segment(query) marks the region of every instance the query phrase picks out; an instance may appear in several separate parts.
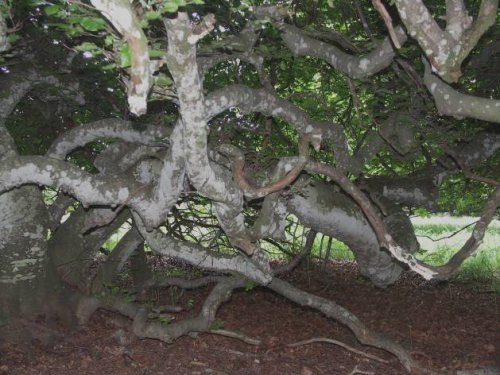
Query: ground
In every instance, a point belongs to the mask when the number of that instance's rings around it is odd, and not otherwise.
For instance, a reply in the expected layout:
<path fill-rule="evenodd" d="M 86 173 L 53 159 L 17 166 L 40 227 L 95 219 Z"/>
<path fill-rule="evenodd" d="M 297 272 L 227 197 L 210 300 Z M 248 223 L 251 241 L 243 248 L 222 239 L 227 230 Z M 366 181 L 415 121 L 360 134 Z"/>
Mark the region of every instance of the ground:
<path fill-rule="evenodd" d="M 356 367 L 363 374 L 405 374 L 404 370 L 394 357 L 385 352 L 361 346 L 348 329 L 312 310 L 302 308 L 263 288 L 250 291 L 241 290 L 219 310 L 218 321 L 224 329 L 236 331 L 261 340 L 261 346 L 252 346 L 235 339 L 209 334 L 181 338 L 171 345 L 152 340 L 137 340 L 131 336 L 127 319 L 119 315 L 104 311 L 96 312 L 87 326 L 77 331 L 69 331 L 60 325 L 52 326 L 42 320 L 34 325 L 54 333 L 56 338 L 45 342 L 33 340 L 25 345 L 8 345 L 0 342 L 0 374 L 279 374 L 351 374 Z M 498 295 L 478 285 L 470 284 L 425 282 L 418 275 L 407 272 L 395 286 L 379 290 L 359 276 L 355 263 L 334 261 L 327 264 L 322 262 L 306 264 L 287 276 L 288 280 L 308 291 L 330 298 L 349 309 L 372 329 L 386 333 L 407 347 L 422 364 L 444 374 L 455 374 L 459 370 L 489 369 L 488 374 L 494 374 L 500 365 L 495 359 L 498 342 Z M 203 297 L 198 294 L 164 290 L 152 298 L 163 303 L 169 303 L 174 299 L 188 311 L 182 314 L 195 313 Z M 324 337 L 340 341 L 362 351 L 385 359 L 389 363 L 381 363 L 331 344 L 315 343 L 293 347 L 286 345 L 315 337 Z"/>

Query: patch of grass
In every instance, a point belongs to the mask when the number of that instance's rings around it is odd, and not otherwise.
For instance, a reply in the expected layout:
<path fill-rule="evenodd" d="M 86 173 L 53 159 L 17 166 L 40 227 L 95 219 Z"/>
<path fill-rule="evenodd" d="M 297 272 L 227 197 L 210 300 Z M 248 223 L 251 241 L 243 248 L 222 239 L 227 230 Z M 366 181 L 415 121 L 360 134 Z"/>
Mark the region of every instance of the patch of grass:
<path fill-rule="evenodd" d="M 450 234 L 462 228 L 452 224 L 436 224 L 432 223 L 430 224 L 420 224 L 414 228 L 420 235 L 435 236 L 441 236 L 445 234 Z M 468 229 L 473 227 L 468 227 L 464 231 Z"/>
<path fill-rule="evenodd" d="M 331 239 L 326 236 L 322 239 L 320 235 L 316 237 L 311 253 L 314 257 L 323 258 L 328 257 L 328 259 L 343 260 L 354 260 L 354 255 L 347 245 L 340 241 L 335 239 Z"/>
<path fill-rule="evenodd" d="M 500 293 L 500 227 L 497 225 L 492 225 L 488 229 L 481 245 L 474 255 L 466 259 L 453 279 L 462 282 L 473 282 L 482 284 L 486 287 Z M 443 265 L 460 249 L 472 232 L 474 226 L 470 226 L 453 237 L 444 239 L 440 241 L 433 241 L 423 237 L 418 237 L 423 249 L 416 254 L 417 258 L 431 265 Z M 427 236 L 435 238 L 449 236 L 464 227 L 462 225 L 444 224 L 423 224 L 415 225 L 415 231 L 418 236 Z"/>

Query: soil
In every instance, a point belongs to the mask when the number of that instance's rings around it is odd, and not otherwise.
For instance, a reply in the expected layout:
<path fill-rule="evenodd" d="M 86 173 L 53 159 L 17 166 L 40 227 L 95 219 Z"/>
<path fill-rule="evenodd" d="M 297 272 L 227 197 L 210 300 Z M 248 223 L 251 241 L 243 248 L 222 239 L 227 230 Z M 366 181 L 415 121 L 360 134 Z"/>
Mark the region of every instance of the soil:
<path fill-rule="evenodd" d="M 0 343 L 0 374 L 245 374 L 298 374 L 302 375 L 325 374 L 405 374 L 404 369 L 392 355 L 376 349 L 360 345 L 348 329 L 315 311 L 303 308 L 263 288 L 236 291 L 229 302 L 223 305 L 219 311 L 217 324 L 227 330 L 235 331 L 262 340 L 259 346 L 249 345 L 237 339 L 211 334 L 204 334 L 180 338 L 171 345 L 153 340 L 137 340 L 130 332 L 130 321 L 117 314 L 101 310 L 94 314 L 88 325 L 78 330 L 72 330 L 42 321 L 34 323 L 39 329 L 53 332 L 52 340 L 32 340 L 18 345 Z M 333 300 L 352 311 L 370 328 L 388 335 L 405 346 L 423 366 L 444 374 L 480 374 L 466 370 L 488 369 L 481 374 L 499 374 L 500 364 L 494 361 L 498 357 L 499 331 L 499 308 L 498 295 L 471 284 L 426 282 L 411 272 L 405 273 L 395 285 L 385 289 L 378 289 L 362 278 L 352 262 L 317 263 L 303 266 L 286 277 L 288 281 L 308 291 Z M 183 293 L 173 289 L 156 290 L 156 295 L 150 296 L 150 303 L 180 304 L 186 310 L 181 315 L 195 315 L 209 289 Z M 339 341 L 359 350 L 384 359 L 388 363 L 382 363 L 328 343 L 312 343 L 290 348 L 286 345 L 320 336 Z"/>

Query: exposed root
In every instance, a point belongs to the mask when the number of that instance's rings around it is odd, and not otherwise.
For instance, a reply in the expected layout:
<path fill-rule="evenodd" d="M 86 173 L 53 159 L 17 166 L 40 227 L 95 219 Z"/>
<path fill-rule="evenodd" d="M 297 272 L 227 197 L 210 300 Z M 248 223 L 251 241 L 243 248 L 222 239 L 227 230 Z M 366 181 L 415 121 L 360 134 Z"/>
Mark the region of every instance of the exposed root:
<path fill-rule="evenodd" d="M 140 305 L 126 301 L 118 296 L 108 296 L 104 298 L 88 297 L 82 298 L 77 310 L 77 315 L 80 323 L 85 323 L 96 309 L 102 308 L 117 312 L 128 317 L 133 320 L 133 332 L 137 337 L 157 339 L 169 343 L 184 335 L 188 335 L 199 332 L 213 333 L 238 339 L 250 345 L 259 345 L 260 341 L 235 332 L 211 328 L 215 320 L 217 311 L 221 304 L 229 299 L 234 289 L 241 288 L 245 285 L 245 279 L 240 277 L 220 277 L 208 277 L 192 280 L 184 280 L 176 278 L 170 278 L 165 284 L 176 285 L 188 288 L 194 288 L 216 282 L 211 292 L 205 300 L 198 316 L 178 321 L 172 321 L 167 324 L 149 319 L 147 310 Z M 303 291 L 276 277 L 266 286 L 293 302 L 319 310 L 327 316 L 345 325 L 353 332 L 360 343 L 382 349 L 396 356 L 407 371 L 417 369 L 426 372 L 426 370 L 420 368 L 409 352 L 399 344 L 392 340 L 370 330 L 354 315 L 346 309 L 332 301 Z M 384 363 L 389 363 L 381 358 L 355 349 L 341 342 L 325 338 L 314 338 L 309 340 L 296 343 L 288 346 L 297 346 L 317 342 L 325 342 L 338 345 L 350 351 L 368 358 Z"/>
<path fill-rule="evenodd" d="M 136 336 L 140 338 L 147 338 L 158 339 L 165 342 L 170 343 L 181 336 L 194 332 L 211 332 L 210 327 L 215 319 L 217 311 L 221 304 L 229 299 L 234 289 L 240 287 L 244 286 L 244 280 L 239 278 L 224 277 L 220 277 L 218 282 L 214 287 L 202 306 L 200 314 L 196 317 L 166 324 L 154 321 L 148 321 L 148 314 L 145 308 L 137 304 L 131 303 L 116 296 L 107 296 L 103 298 L 89 297 L 83 297 L 77 307 L 77 316 L 80 324 L 86 323 L 97 309 L 101 308 L 117 312 L 133 320 L 133 331 Z M 244 341 L 247 340 L 249 344 L 254 339 L 239 337 L 234 332 L 232 337 L 238 338 Z M 212 332 L 220 334 L 220 332 Z"/>
<path fill-rule="evenodd" d="M 367 358 L 375 360 L 379 362 L 387 364 L 389 362 L 379 357 L 356 349 L 340 341 L 332 339 L 327 338 L 323 338 L 314 338 L 307 340 L 302 341 L 287 345 L 289 347 L 295 347 L 305 345 L 312 343 L 329 343 L 340 346 L 347 350 Z"/>
<path fill-rule="evenodd" d="M 328 317 L 332 318 L 345 325 L 351 330 L 362 344 L 368 345 L 382 349 L 395 355 L 406 369 L 409 373 L 414 368 L 418 367 L 416 362 L 414 361 L 409 352 L 396 342 L 370 330 L 354 315 L 346 309 L 327 299 L 305 292 L 278 278 L 274 278 L 268 287 L 283 296 L 303 306 L 311 307 L 320 311 Z"/>

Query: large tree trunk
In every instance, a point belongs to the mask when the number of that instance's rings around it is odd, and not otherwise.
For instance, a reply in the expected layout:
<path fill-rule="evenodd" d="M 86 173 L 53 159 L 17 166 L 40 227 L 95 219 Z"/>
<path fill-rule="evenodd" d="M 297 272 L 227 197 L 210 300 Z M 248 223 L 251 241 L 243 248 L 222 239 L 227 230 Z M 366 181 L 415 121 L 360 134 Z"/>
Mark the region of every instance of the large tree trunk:
<path fill-rule="evenodd" d="M 38 188 L 34 187 L 23 187 L 0 196 L 0 266 L 0 324 L 19 316 L 32 316 L 45 311 L 46 303 L 46 297 L 51 292 L 53 285 L 48 285 L 47 250 L 47 213 Z"/>

